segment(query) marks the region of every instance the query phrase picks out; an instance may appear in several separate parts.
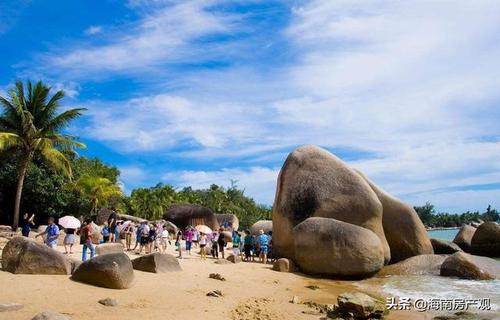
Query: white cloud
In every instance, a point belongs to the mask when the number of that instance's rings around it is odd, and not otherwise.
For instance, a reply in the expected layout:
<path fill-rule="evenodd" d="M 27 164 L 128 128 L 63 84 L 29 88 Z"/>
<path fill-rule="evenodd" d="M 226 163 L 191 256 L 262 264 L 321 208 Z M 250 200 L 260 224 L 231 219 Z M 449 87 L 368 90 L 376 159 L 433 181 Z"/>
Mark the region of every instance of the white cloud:
<path fill-rule="evenodd" d="M 204 184 L 241 177 L 240 185 L 247 188 L 250 194 L 271 203 L 275 184 L 270 175 L 293 147 L 309 142 L 335 150 L 339 148 L 362 151 L 370 155 L 350 163 L 365 172 L 384 188 L 411 201 L 433 200 L 451 208 L 455 202 L 467 208 L 467 199 L 456 201 L 457 196 L 470 197 L 470 206 L 484 205 L 494 191 L 442 191 L 453 187 L 499 182 L 500 90 L 500 72 L 498 31 L 500 27 L 500 2 L 482 1 L 457 3 L 421 1 L 309 1 L 293 9 L 289 26 L 279 34 L 293 58 L 271 66 L 247 64 L 240 51 L 226 49 L 239 48 L 241 39 L 205 42 L 196 41 L 204 36 L 218 34 L 235 34 L 249 26 L 241 17 L 211 10 L 216 1 L 155 1 L 131 0 L 128 5 L 146 12 L 140 22 L 129 30 L 119 32 L 103 46 L 75 46 L 69 53 L 50 59 L 50 68 L 82 74 L 112 72 L 134 73 L 141 69 L 154 78 L 148 82 L 143 75 L 136 80 L 148 83 L 162 81 L 157 72 L 170 70 L 159 65 L 185 63 L 202 63 L 208 57 L 221 61 L 231 60 L 231 66 L 210 71 L 193 68 L 184 73 L 175 72 L 172 83 L 155 84 L 154 89 L 144 88 L 142 97 L 121 101 L 95 101 L 90 110 L 90 123 L 85 130 L 87 135 L 130 153 L 168 151 L 174 155 L 199 160 L 238 160 L 238 167 L 211 171 L 183 171 L 178 180 L 181 184 Z M 247 47 L 260 48 L 258 41 Z M 271 163 L 266 169 L 261 162 Z"/>
<path fill-rule="evenodd" d="M 121 30 L 109 34 L 109 42 L 102 45 L 81 45 L 59 52 L 55 51 L 43 57 L 50 69 L 56 68 L 58 72 L 64 71 L 74 77 L 79 76 L 98 75 L 102 76 L 102 71 L 127 73 L 144 72 L 154 72 L 156 66 L 185 61 L 193 61 L 193 57 L 201 59 L 210 55 L 210 49 L 206 47 L 202 50 L 193 43 L 199 37 L 228 31 L 232 21 L 230 15 L 218 15 L 205 9 L 216 1 L 189 0 L 180 2 L 167 1 L 164 6 L 153 6 L 153 9 L 142 12 L 143 18 L 136 24 L 122 26 Z M 100 27 L 90 27 L 87 31 L 92 34 L 100 31 Z"/>
<path fill-rule="evenodd" d="M 84 34 L 88 36 L 97 34 L 102 32 L 103 28 L 100 26 L 92 26 L 94 25 L 90 26 L 84 31 Z"/>

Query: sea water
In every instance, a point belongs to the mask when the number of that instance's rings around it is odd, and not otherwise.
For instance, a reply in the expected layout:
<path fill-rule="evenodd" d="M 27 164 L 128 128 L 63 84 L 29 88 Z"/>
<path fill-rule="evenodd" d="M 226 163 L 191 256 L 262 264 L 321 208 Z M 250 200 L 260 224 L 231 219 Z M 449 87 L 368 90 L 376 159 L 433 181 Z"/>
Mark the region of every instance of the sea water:
<path fill-rule="evenodd" d="M 417 276 L 390 276 L 384 279 L 384 283 L 382 289 L 386 296 L 402 297 L 409 298 L 413 301 L 416 299 L 424 299 L 426 300 L 435 298 L 440 299 L 480 299 L 485 298 L 491 300 L 491 310 L 496 311 L 500 311 L 500 280 L 478 281 L 428 275 L 419 275 Z M 460 229 L 444 229 L 442 230 L 432 230 L 428 231 L 429 236 L 435 238 L 452 241 Z"/>
<path fill-rule="evenodd" d="M 447 229 L 435 230 L 431 230 L 427 231 L 429 236 L 429 237 L 439 239 L 451 241 L 454 239 L 459 230 L 460 229 L 457 228 L 453 229 Z"/>

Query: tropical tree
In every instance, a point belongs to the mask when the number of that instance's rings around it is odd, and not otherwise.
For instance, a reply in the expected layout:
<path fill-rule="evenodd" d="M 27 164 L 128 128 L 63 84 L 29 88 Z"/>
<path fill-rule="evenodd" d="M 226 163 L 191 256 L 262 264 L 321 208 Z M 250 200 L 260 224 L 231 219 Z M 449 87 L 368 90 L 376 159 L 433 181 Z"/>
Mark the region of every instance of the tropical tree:
<path fill-rule="evenodd" d="M 90 200 L 91 205 L 91 209 L 90 213 L 93 214 L 97 213 L 99 205 L 105 206 L 110 199 L 114 197 L 120 197 L 123 195 L 121 190 L 119 186 L 108 179 L 102 177 L 85 174 L 80 177 L 77 181 L 75 185 L 78 190 L 85 196 Z"/>
<path fill-rule="evenodd" d="M 14 87 L 9 90 L 7 97 L 0 96 L 0 104 L 3 109 L 0 119 L 0 151 L 8 149 L 16 149 L 20 155 L 18 178 L 15 199 L 13 222 L 13 228 L 17 229 L 19 220 L 20 203 L 24 180 L 28 166 L 36 153 L 40 154 L 51 167 L 71 178 L 71 167 L 67 155 L 74 154 L 75 148 L 82 148 L 86 146 L 71 136 L 61 132 L 71 121 L 80 116 L 85 109 L 81 108 L 70 109 L 58 114 L 61 107 L 60 102 L 64 95 L 63 91 L 57 91 L 51 98 L 49 95 L 51 88 L 40 81 L 33 85 L 29 80 L 26 84 L 27 93 L 22 81 L 17 81 Z"/>

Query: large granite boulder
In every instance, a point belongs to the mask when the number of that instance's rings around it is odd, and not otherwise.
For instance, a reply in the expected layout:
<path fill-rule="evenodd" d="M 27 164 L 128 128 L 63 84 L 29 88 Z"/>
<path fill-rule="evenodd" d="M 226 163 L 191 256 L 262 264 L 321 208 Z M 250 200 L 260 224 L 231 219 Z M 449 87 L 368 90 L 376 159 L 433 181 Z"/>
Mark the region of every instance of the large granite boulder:
<path fill-rule="evenodd" d="M 478 227 L 473 236 L 471 240 L 471 253 L 478 255 L 493 257 L 500 257 L 500 225 L 495 222 L 485 222 Z"/>
<path fill-rule="evenodd" d="M 466 252 L 470 252 L 471 242 L 473 236 L 476 230 L 476 228 L 472 226 L 468 225 L 463 225 L 455 237 L 453 241 L 456 244 L 464 251 Z"/>
<path fill-rule="evenodd" d="M 208 208 L 201 206 L 197 205 L 185 204 L 176 204 L 169 207 L 169 208 L 164 215 L 164 219 L 173 223 L 179 228 L 184 229 L 188 226 L 206 225 L 213 230 L 218 230 L 219 226 L 217 219 L 214 213 Z"/>
<path fill-rule="evenodd" d="M 362 227 L 372 231 L 379 237 L 383 250 L 386 263 L 390 260 L 390 250 L 385 236 L 382 222 L 383 210 L 382 204 L 377 196 L 365 179 L 341 160 L 327 151 L 316 146 L 307 145 L 298 148 L 289 154 L 278 176 L 277 189 L 273 207 L 273 249 L 277 256 L 290 258 L 294 259 L 294 239 L 296 235 L 292 231 L 295 226 L 310 217 L 320 217 L 331 218 Z"/>
<path fill-rule="evenodd" d="M 431 238 L 431 243 L 433 247 L 435 255 L 436 254 L 452 254 L 456 252 L 462 251 L 462 249 L 456 244 L 451 241 L 449 241 L 441 239 Z"/>
<path fill-rule="evenodd" d="M 71 263 L 65 256 L 57 251 L 52 249 L 47 246 L 32 239 L 20 236 L 16 236 L 7 243 L 3 249 L 2 256 L 2 268 L 6 271 L 17 274 L 71 274 Z"/>
<path fill-rule="evenodd" d="M 311 217 L 300 223 L 293 229 L 294 241 L 295 262 L 304 273 L 344 278 L 361 278 L 372 275 L 380 270 L 384 264 L 384 255 L 383 246 L 378 236 L 370 230 L 334 219 L 318 217 Z"/>
<path fill-rule="evenodd" d="M 377 276 L 402 275 L 422 275 L 426 274 L 435 275 L 439 275 L 441 266 L 444 261 L 447 257 L 443 255 L 434 255 L 421 255 L 415 256 L 391 265 L 385 266 L 377 274 Z"/>
<path fill-rule="evenodd" d="M 256 222 L 251 226 L 250 231 L 252 235 L 259 235 L 260 230 L 262 230 L 267 234 L 273 231 L 273 221 L 271 220 L 260 220 Z M 274 237 L 274 232 L 273 235 Z"/>
<path fill-rule="evenodd" d="M 166 221 L 163 226 L 171 235 L 175 235 L 177 234 L 179 230 L 177 226 L 173 223 L 169 221 Z"/>
<path fill-rule="evenodd" d="M 182 271 L 181 267 L 177 258 L 172 255 L 168 254 L 163 254 L 155 252 L 150 254 L 145 255 L 132 260 L 132 264 L 134 269 L 146 272 L 157 273 L 162 273 L 171 272 Z"/>
<path fill-rule="evenodd" d="M 125 289 L 131 287 L 134 279 L 134 276 L 132 263 L 127 255 L 123 253 L 114 253 L 94 257 L 94 258 L 85 261 L 75 269 L 71 278 L 76 281 L 107 288 L 116 289 Z"/>
<path fill-rule="evenodd" d="M 383 210 L 382 220 L 384 233 L 390 248 L 391 258 L 390 262 L 393 263 L 404 260 L 410 257 L 425 254 L 434 254 L 431 242 L 424 225 L 413 208 L 399 199 L 391 195 L 383 190 L 365 176 L 365 175 L 358 171 L 358 172 L 368 183 L 382 204 Z"/>
<path fill-rule="evenodd" d="M 102 255 L 114 253 L 121 253 L 124 251 L 124 247 L 122 243 L 104 243 L 96 246 L 96 254 L 98 255 Z"/>
<path fill-rule="evenodd" d="M 236 215 L 232 214 L 215 214 L 217 220 L 220 227 L 224 227 L 225 223 L 227 223 L 229 229 L 232 230 L 238 230 L 239 226 L 239 220 Z"/>
<path fill-rule="evenodd" d="M 440 273 L 441 276 L 448 276 L 474 280 L 487 280 L 500 279 L 500 262 L 487 257 L 477 256 L 472 255 L 462 252 L 457 252 L 446 259 L 441 266 Z"/>
<path fill-rule="evenodd" d="M 384 302 L 375 299 L 361 292 L 349 292 L 340 294 L 337 298 L 338 307 L 334 310 L 335 317 L 340 316 L 344 319 L 377 319 L 381 318 L 385 310 L 385 306 Z"/>

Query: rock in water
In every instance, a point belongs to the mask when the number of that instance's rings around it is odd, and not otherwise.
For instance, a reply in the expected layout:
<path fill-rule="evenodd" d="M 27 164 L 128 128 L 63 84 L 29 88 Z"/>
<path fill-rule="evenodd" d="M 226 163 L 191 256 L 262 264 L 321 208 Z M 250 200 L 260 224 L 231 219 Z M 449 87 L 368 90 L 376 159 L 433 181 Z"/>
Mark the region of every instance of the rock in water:
<path fill-rule="evenodd" d="M 278 176 L 277 189 L 273 207 L 273 249 L 277 256 L 293 259 L 295 255 L 294 248 L 294 238 L 296 234 L 291 231 L 295 226 L 310 217 L 322 217 L 335 219 L 371 230 L 378 236 L 383 249 L 386 263 L 390 260 L 390 250 L 383 230 L 382 221 L 383 207 L 376 194 L 365 180 L 354 170 L 334 155 L 319 147 L 307 145 L 298 148 L 289 154 Z"/>
<path fill-rule="evenodd" d="M 70 320 L 70 318 L 66 317 L 66 316 L 59 313 L 54 312 L 50 311 L 45 311 L 40 313 L 39 313 L 32 318 L 32 320 Z"/>
<path fill-rule="evenodd" d="M 468 225 L 463 225 L 455 237 L 453 241 L 456 244 L 464 251 L 466 252 L 470 252 L 471 242 L 473 236 L 476 230 L 477 229 L 473 227 Z"/>
<path fill-rule="evenodd" d="M 383 267 L 381 271 L 376 276 L 401 275 L 422 275 L 426 274 L 435 275 L 439 275 L 441 266 L 444 261 L 447 257 L 443 255 L 418 255 L 399 262 L 395 264 L 393 264 Z"/>
<path fill-rule="evenodd" d="M 226 258 L 226 259 L 231 262 L 234 263 L 238 263 L 242 261 L 240 256 L 239 256 L 232 254 L 230 255 Z"/>
<path fill-rule="evenodd" d="M 471 240 L 471 253 L 478 255 L 492 257 L 500 257 L 500 225 L 495 222 L 485 222 L 478 227 L 473 236 Z"/>
<path fill-rule="evenodd" d="M 341 294 L 337 297 L 338 307 L 336 311 L 338 314 L 343 315 L 352 314 L 354 318 L 361 319 L 376 318 L 372 315 L 380 314 L 379 315 L 383 314 L 385 308 L 382 303 L 363 293 L 356 292 L 354 293 L 345 293 Z"/>
<path fill-rule="evenodd" d="M 433 248 L 424 225 L 413 208 L 402 201 L 384 191 L 362 173 L 357 171 L 367 182 L 375 193 L 382 204 L 383 212 L 382 220 L 384 233 L 390 248 L 391 258 L 390 262 L 395 263 L 406 259 L 410 257 L 425 254 L 434 254 Z"/>
<path fill-rule="evenodd" d="M 6 271 L 17 274 L 71 274 L 71 263 L 64 255 L 52 249 L 47 246 L 29 238 L 18 236 L 11 239 L 5 246 L 2 253 L 2 268 Z"/>
<path fill-rule="evenodd" d="M 281 272 L 295 272 L 296 269 L 295 266 L 294 262 L 292 260 L 285 258 L 280 258 L 273 263 L 273 270 Z"/>
<path fill-rule="evenodd" d="M 293 230 L 295 246 L 295 261 L 302 271 L 309 274 L 317 274 L 329 276 L 351 278 L 362 278 L 374 274 L 384 266 L 384 256 L 383 247 L 380 240 L 374 232 L 358 226 L 333 219 L 316 217 L 307 219 L 296 226 Z"/>
<path fill-rule="evenodd" d="M 132 260 L 132 264 L 134 269 L 146 272 L 159 273 L 173 272 L 182 271 L 182 269 L 177 258 L 172 255 L 168 254 L 163 254 L 155 252 L 150 254 L 145 255 Z"/>
<path fill-rule="evenodd" d="M 472 255 L 462 252 L 457 252 L 445 260 L 441 266 L 440 275 L 445 276 L 458 277 L 458 278 L 474 280 L 489 280 L 500 279 L 500 262 L 490 258 Z"/>
<path fill-rule="evenodd" d="M 431 241 L 434 251 L 435 254 L 452 254 L 456 252 L 462 251 L 462 249 L 456 244 L 451 241 L 444 240 L 440 239 L 431 238 Z"/>
<path fill-rule="evenodd" d="M 82 263 L 74 272 L 71 279 L 96 286 L 114 289 L 125 289 L 131 286 L 134 278 L 133 267 L 131 262 L 127 255 L 123 253 L 114 253 L 95 257 Z"/>
<path fill-rule="evenodd" d="M 101 255 L 113 253 L 123 253 L 124 249 L 124 247 L 122 243 L 104 243 L 96 246 L 96 253 L 97 255 Z"/>
<path fill-rule="evenodd" d="M 259 220 L 252 225 L 250 231 L 252 235 L 259 235 L 260 230 L 262 230 L 267 234 L 273 231 L 273 221 L 269 220 Z"/>

